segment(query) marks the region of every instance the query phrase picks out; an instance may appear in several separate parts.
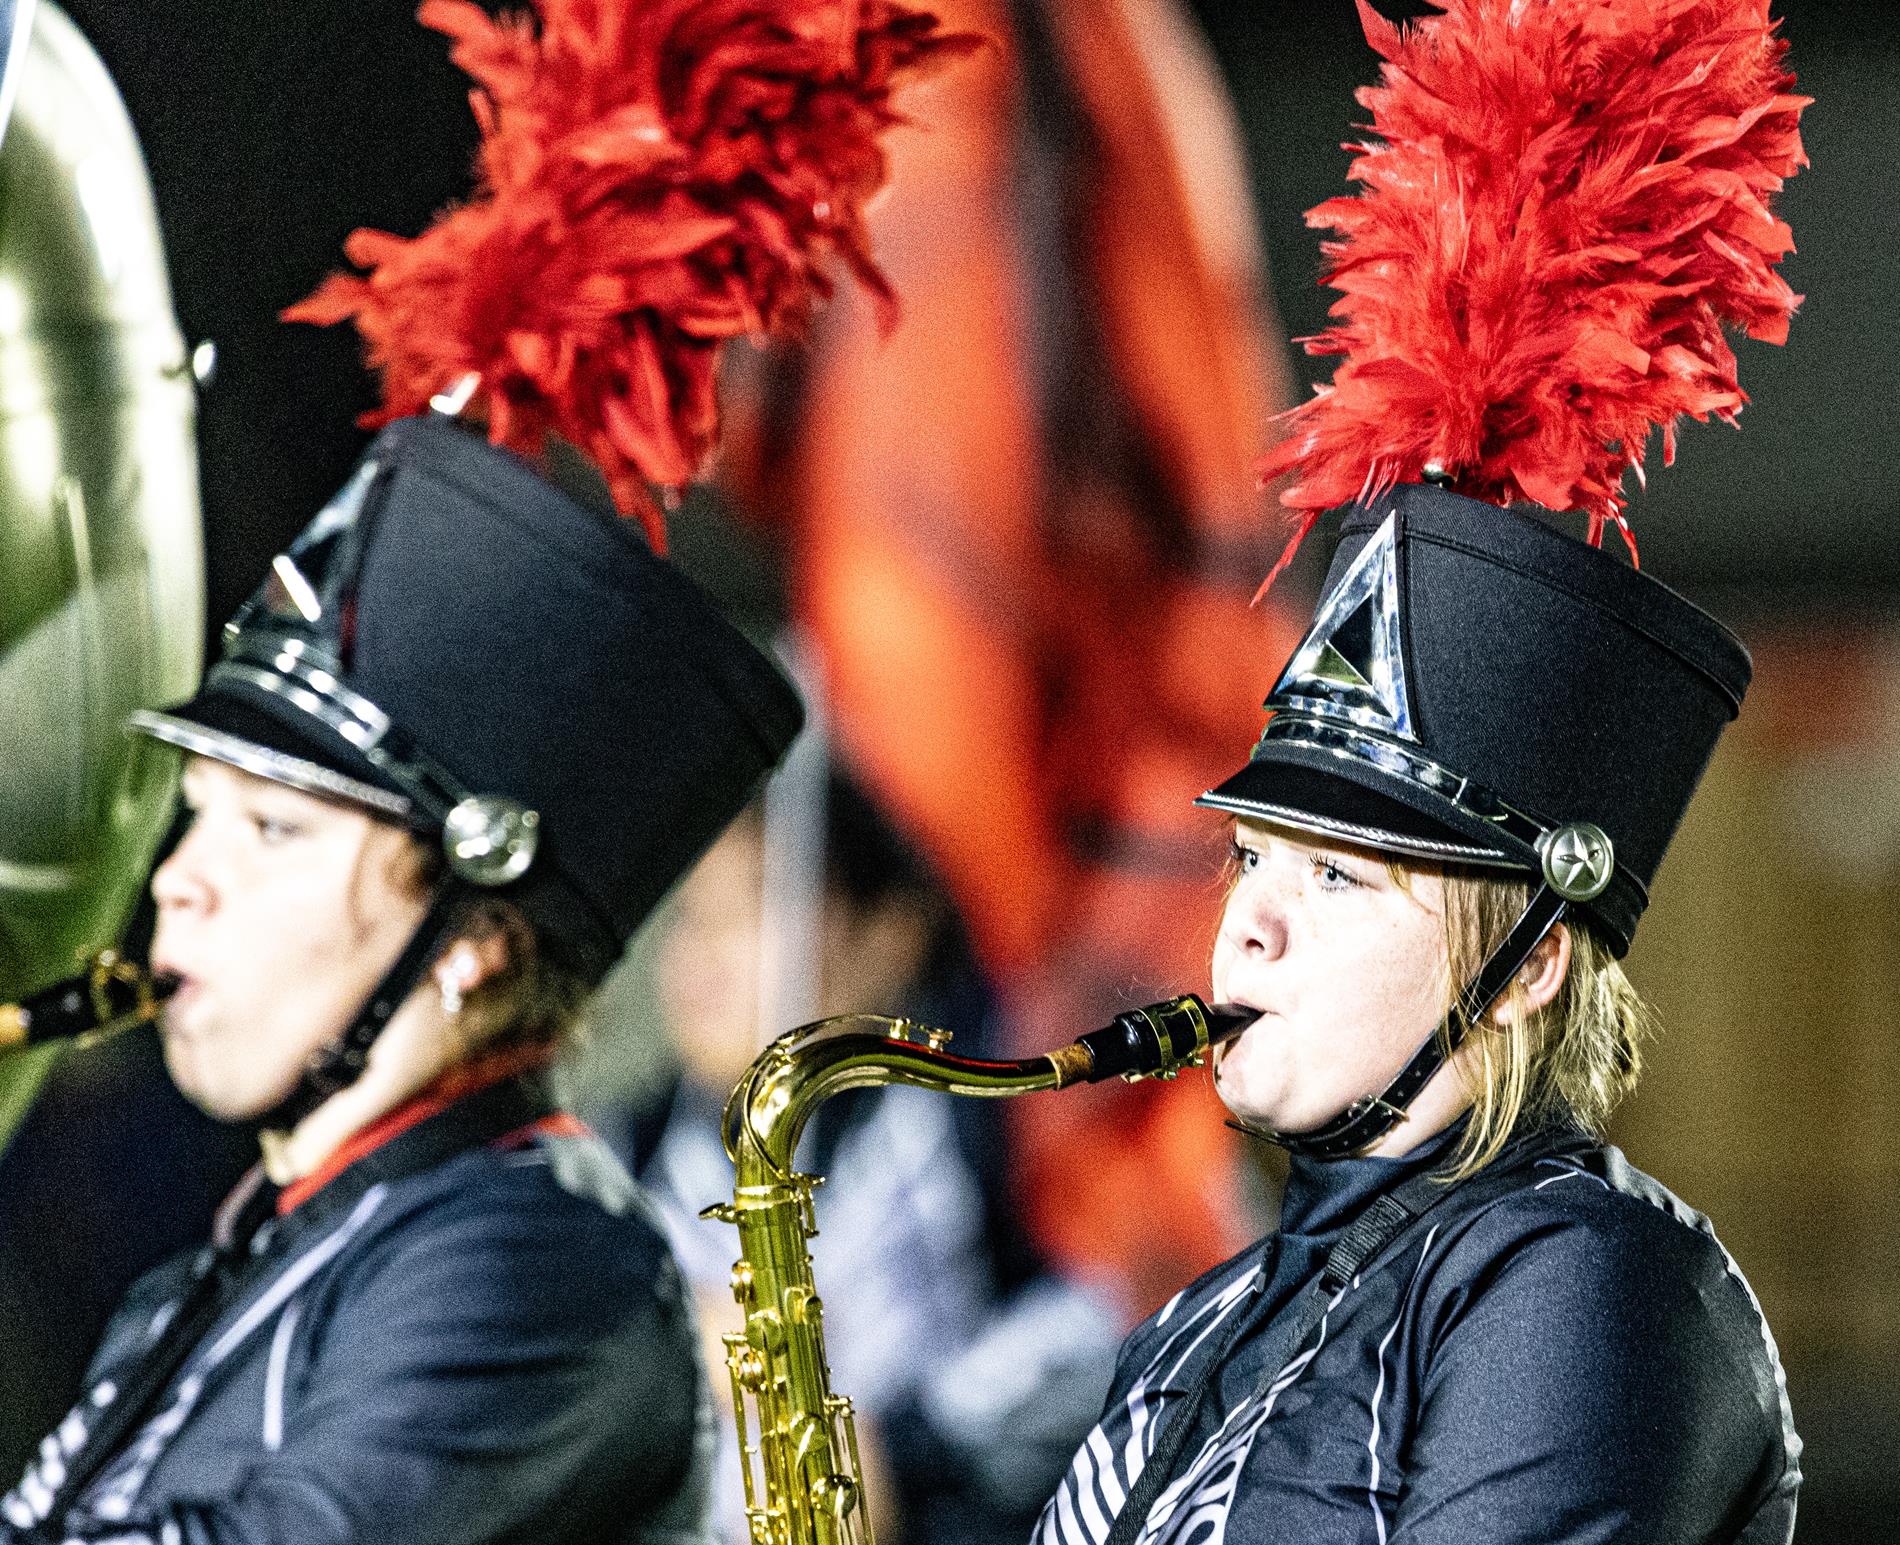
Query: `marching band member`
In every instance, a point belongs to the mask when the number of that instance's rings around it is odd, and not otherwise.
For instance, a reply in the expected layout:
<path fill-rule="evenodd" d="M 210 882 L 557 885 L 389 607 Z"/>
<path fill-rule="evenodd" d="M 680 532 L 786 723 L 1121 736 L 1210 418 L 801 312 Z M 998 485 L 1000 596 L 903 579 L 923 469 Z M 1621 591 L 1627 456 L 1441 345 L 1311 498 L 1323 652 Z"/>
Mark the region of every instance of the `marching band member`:
<path fill-rule="evenodd" d="M 1329 249 L 1337 325 L 1312 347 L 1345 356 L 1330 388 L 1299 410 L 1268 471 L 1293 471 L 1302 532 L 1325 507 L 1349 505 L 1316 618 L 1267 697 L 1268 723 L 1247 765 L 1200 800 L 1233 818 L 1233 871 L 1212 954 L 1212 994 L 1261 1015 L 1215 1062 L 1216 1087 L 1237 1122 L 1292 1153 L 1278 1230 L 1185 1289 L 1127 1340 L 1103 1415 L 1042 1518 L 1037 1545 L 1214 1542 L 1740 1541 L 1784 1545 L 1792 1534 L 1800 1455 L 1776 1348 L 1751 1289 L 1704 1219 L 1600 1140 L 1603 1118 L 1635 1080 L 1647 1014 L 1620 967 L 1672 833 L 1751 673 L 1745 649 L 1722 625 L 1628 563 L 1561 530 L 1563 510 L 1622 527 L 1620 485 L 1654 425 L 1740 409 L 1725 323 L 1779 342 L 1796 301 L 1773 267 L 1791 243 L 1765 201 L 1801 163 L 1798 112 L 1764 0 L 1453 0 L 1405 33 L 1360 6 L 1386 78 L 1362 97 L 1383 140 L 1360 147 L 1354 174 L 1367 191 L 1313 212 L 1345 238 Z"/>
<path fill-rule="evenodd" d="M 349 250 L 373 273 L 333 280 L 295 315 L 320 322 L 355 316 L 383 373 L 388 428 L 227 629 L 224 655 L 182 707 L 134 716 L 135 730 L 183 751 L 188 831 L 154 876 L 154 966 L 177 983 L 162 1024 L 167 1067 L 181 1091 L 221 1120 L 261 1124 L 264 1161 L 224 1206 L 211 1243 L 143 1278 L 108 1328 L 80 1400 L 0 1507 L 0 1540 L 262 1543 L 685 1541 L 703 1533 L 711 1420 L 690 1309 L 655 1220 L 616 1162 L 549 1097 L 542 1071 L 578 1008 L 658 898 L 747 800 L 798 730 L 802 710 L 786 681 L 655 548 L 664 534 L 650 488 L 684 483 L 712 444 L 712 379 L 724 338 L 796 323 L 837 255 L 873 282 L 860 206 L 880 182 L 891 85 L 963 44 L 896 4 L 771 0 L 742 12 L 695 1 L 633 10 L 606 0 L 541 0 L 532 22 L 493 22 L 475 5 L 433 0 L 422 8 L 478 81 L 482 191 L 414 241 L 358 232 Z"/>

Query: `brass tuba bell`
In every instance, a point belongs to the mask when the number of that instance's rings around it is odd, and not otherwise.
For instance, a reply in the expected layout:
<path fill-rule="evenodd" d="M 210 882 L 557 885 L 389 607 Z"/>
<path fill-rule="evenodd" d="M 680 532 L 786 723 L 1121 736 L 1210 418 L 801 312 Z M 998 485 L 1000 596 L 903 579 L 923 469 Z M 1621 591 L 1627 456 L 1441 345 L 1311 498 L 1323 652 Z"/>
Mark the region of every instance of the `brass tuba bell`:
<path fill-rule="evenodd" d="M 202 665 L 204 573 L 195 445 L 193 369 L 176 321 L 145 165 L 122 101 L 97 56 L 69 19 L 47 0 L 0 0 L 0 135 L 0 986 L 1 1001 L 72 973 L 78 960 L 112 941 L 141 885 L 170 809 L 170 776 L 163 758 L 140 758 L 122 727 L 129 712 L 189 695 Z"/>

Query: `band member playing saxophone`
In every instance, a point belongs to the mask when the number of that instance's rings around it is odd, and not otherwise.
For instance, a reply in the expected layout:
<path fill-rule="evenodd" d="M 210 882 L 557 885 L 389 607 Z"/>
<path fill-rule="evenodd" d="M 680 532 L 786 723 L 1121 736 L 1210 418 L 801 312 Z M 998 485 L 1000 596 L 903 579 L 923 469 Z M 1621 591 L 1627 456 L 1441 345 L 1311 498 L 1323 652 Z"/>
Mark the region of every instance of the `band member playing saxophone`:
<path fill-rule="evenodd" d="M 1627 562 L 1562 530 L 1569 520 L 1624 530 L 1620 486 L 1653 426 L 1740 409 L 1726 324 L 1779 342 L 1796 300 L 1773 267 L 1790 242 L 1765 202 L 1801 162 L 1798 112 L 1764 0 L 1735 4 L 1455 1 L 1403 33 L 1362 4 L 1369 38 L 1389 62 L 1382 87 L 1361 94 L 1381 138 L 1358 147 L 1360 194 L 1313 212 L 1344 237 L 1329 249 L 1337 325 L 1312 347 L 1343 356 L 1330 388 L 1301 408 L 1269 466 L 1307 527 L 1324 508 L 1348 505 L 1316 618 L 1268 694 L 1266 728 L 1247 765 L 1200 800 L 1233 820 L 1232 872 L 1213 950 L 1211 996 L 1258 1012 L 1258 1021 L 1215 1053 L 1215 1084 L 1236 1122 L 1292 1153 L 1277 1231 L 1187 1287 L 1127 1340 L 1103 1415 L 1041 1519 L 1037 1545 L 1661 1541 L 1786 1542 L 1792 1533 L 1799 1454 L 1775 1346 L 1751 1290 L 1706 1221 L 1599 1139 L 1605 1115 L 1635 1080 L 1647 1015 L 1621 968 L 1660 860 L 1751 671 L 1743 646 L 1718 623 Z"/>

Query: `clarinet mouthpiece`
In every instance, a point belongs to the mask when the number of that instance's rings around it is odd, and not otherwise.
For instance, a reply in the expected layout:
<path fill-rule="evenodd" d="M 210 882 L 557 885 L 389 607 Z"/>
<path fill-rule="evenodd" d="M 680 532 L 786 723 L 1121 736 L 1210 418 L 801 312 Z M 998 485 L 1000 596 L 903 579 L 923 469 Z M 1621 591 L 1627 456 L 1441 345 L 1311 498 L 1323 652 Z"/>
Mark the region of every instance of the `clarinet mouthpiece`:
<path fill-rule="evenodd" d="M 181 985 L 175 975 L 152 976 L 108 950 L 95 957 L 83 973 L 45 988 L 13 1004 L 0 1004 L 0 1051 L 51 1041 L 111 1032 L 156 1019 L 160 1005 Z"/>

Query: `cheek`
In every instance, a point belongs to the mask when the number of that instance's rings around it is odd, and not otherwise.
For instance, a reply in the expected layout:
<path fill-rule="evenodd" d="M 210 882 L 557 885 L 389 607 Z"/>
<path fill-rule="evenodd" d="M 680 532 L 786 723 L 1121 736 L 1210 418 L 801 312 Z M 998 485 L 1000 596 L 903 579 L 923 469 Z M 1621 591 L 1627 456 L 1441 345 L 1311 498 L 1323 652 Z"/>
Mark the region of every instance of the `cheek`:
<path fill-rule="evenodd" d="M 1211 955 L 1209 975 L 1210 981 L 1210 1002 L 1227 1002 L 1231 996 L 1228 984 L 1234 957 L 1233 952 L 1223 938 L 1217 936 Z"/>
<path fill-rule="evenodd" d="M 293 891 L 281 897 L 277 905 L 261 909 L 254 927 L 258 946 L 250 964 L 261 973 L 275 977 L 280 983 L 305 988 L 320 985 L 353 958 L 369 953 L 375 945 L 374 929 L 361 923 L 348 899 L 312 898 Z"/>
<path fill-rule="evenodd" d="M 1443 1006 L 1444 958 L 1442 938 L 1430 918 L 1423 928 L 1413 923 L 1376 932 L 1371 947 L 1336 965 L 1344 1021 L 1355 1027 L 1354 1042 L 1365 1061 L 1378 1062 L 1397 1054 L 1407 1054 L 1435 1027 Z"/>
<path fill-rule="evenodd" d="M 398 954 L 415 920 L 407 910 L 392 905 L 368 906 L 338 875 L 318 875 L 294 884 L 260 888 L 244 920 L 234 929 L 226 965 L 235 991 L 242 991 L 274 1044 L 294 1043 L 289 1049 L 313 1048 L 342 1028 L 343 1019 L 362 1002 Z"/>
<path fill-rule="evenodd" d="M 1281 1119 L 1302 1123 L 1329 1115 L 1349 1100 L 1377 1088 L 1396 1071 L 1436 1023 L 1442 1005 L 1443 959 L 1442 925 L 1429 916 L 1382 919 L 1376 914 L 1353 919 L 1352 924 L 1304 934 L 1285 958 L 1256 971 L 1221 941 L 1216 942 L 1211 971 L 1213 991 L 1220 998 L 1236 987 L 1260 992 L 1280 1011 L 1231 1045 L 1217 1063 L 1218 1083 L 1224 1094 L 1273 1104 Z"/>

